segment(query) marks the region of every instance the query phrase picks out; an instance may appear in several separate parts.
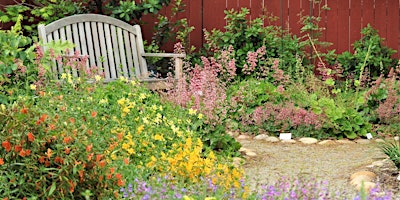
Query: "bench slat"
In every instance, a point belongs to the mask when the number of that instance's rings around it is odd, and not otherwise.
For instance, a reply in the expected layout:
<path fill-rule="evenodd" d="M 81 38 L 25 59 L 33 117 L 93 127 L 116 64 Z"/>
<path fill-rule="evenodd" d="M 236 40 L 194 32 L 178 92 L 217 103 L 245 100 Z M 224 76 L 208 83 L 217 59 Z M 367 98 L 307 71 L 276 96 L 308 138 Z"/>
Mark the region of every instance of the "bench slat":
<path fill-rule="evenodd" d="M 110 79 L 109 64 L 108 54 L 105 38 L 105 30 L 103 24 L 104 23 L 97 23 L 98 30 L 99 36 L 100 48 L 103 61 L 104 59 L 103 66 L 104 77 L 106 80 Z"/>
<path fill-rule="evenodd" d="M 117 35 L 117 31 L 115 26 L 113 25 L 111 25 L 111 31 L 112 45 L 114 56 L 115 61 L 115 65 L 113 65 L 114 67 L 110 70 L 115 70 L 115 78 L 118 78 L 121 74 L 121 63 L 119 53 L 118 40 Z"/>
<path fill-rule="evenodd" d="M 130 77 L 129 76 L 128 71 L 128 67 L 126 61 L 126 54 L 125 52 L 126 50 L 124 46 L 124 40 L 121 28 L 117 28 L 117 32 L 119 53 L 120 57 L 122 70 L 122 74 L 118 76 Z"/>
<path fill-rule="evenodd" d="M 135 77 L 134 73 L 133 60 L 132 50 L 130 44 L 129 38 L 129 34 L 128 31 L 124 30 L 123 31 L 124 39 L 123 43 L 124 41 L 126 55 L 128 68 L 128 72 L 127 76 L 129 76 L 131 78 Z"/>
<path fill-rule="evenodd" d="M 94 43 L 93 39 L 92 34 L 90 23 L 91 22 L 86 22 L 84 23 L 85 31 L 86 41 L 88 50 L 89 60 L 89 67 L 95 66 L 96 65 L 95 58 L 95 54 L 93 48 Z"/>
<path fill-rule="evenodd" d="M 112 43 L 111 39 L 110 26 L 109 24 L 104 24 L 105 37 L 106 43 L 106 47 L 108 58 L 107 58 L 109 62 L 108 73 L 109 74 L 110 74 L 109 78 L 111 79 L 115 79 L 116 78 L 115 67 L 115 63 L 114 59 Z"/>
<path fill-rule="evenodd" d="M 103 63 L 101 61 L 102 55 L 100 49 L 99 37 L 97 23 L 95 22 L 91 22 L 91 29 L 93 36 L 93 43 L 95 54 L 95 61 L 96 65 L 98 68 L 98 72 L 99 74 L 103 74 L 102 67 L 103 69 Z"/>
<path fill-rule="evenodd" d="M 133 52 L 133 56 L 135 69 L 135 73 L 136 77 L 140 79 L 141 77 L 141 72 L 139 59 L 137 50 L 136 37 L 134 34 L 130 34 L 131 47 Z"/>
<path fill-rule="evenodd" d="M 85 34 L 84 23 L 78 23 L 79 31 L 79 36 L 81 47 L 81 51 L 82 49 L 81 55 L 88 55 L 88 49 L 87 42 L 85 36 Z M 89 67 L 89 62 L 87 62 L 86 65 L 86 69 L 88 69 Z M 84 70 L 85 70 L 85 69 L 81 69 Z"/>

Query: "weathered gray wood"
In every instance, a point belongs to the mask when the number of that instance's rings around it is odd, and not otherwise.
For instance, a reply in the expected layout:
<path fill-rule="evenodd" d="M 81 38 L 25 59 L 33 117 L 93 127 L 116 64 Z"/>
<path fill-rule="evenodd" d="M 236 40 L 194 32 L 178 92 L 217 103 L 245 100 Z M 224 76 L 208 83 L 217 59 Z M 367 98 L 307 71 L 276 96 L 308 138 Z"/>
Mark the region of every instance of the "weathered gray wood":
<path fill-rule="evenodd" d="M 69 41 L 70 43 L 74 43 L 73 39 L 72 26 L 73 25 L 69 25 L 65 27 L 67 28 L 66 29 L 67 41 Z M 70 70 L 72 70 L 72 74 L 75 78 L 76 77 L 78 76 L 77 69 L 74 68 Z M 74 55 L 74 47 L 73 49 L 69 49 L 69 51 L 68 55 L 70 56 Z"/>
<path fill-rule="evenodd" d="M 95 65 L 99 68 L 99 73 L 103 73 L 105 78 L 105 82 L 113 81 L 120 76 L 124 76 L 129 79 L 135 77 L 142 81 L 147 82 L 151 85 L 157 87 L 162 85 L 165 80 L 159 79 L 149 78 L 147 62 L 145 57 L 169 57 L 174 59 L 175 67 L 175 72 L 176 78 L 181 77 L 182 71 L 182 65 L 185 54 L 159 53 L 145 53 L 143 45 L 143 40 L 140 25 L 132 26 L 120 20 L 106 16 L 94 14 L 83 14 L 66 17 L 53 22 L 46 26 L 42 25 L 38 25 L 39 37 L 44 44 L 50 41 L 55 40 L 69 41 L 75 44 L 74 51 L 79 51 L 81 55 L 89 55 L 88 63 L 86 67 L 89 68 Z M 52 69 L 56 74 L 62 73 L 64 70 L 61 65 L 59 70 L 55 64 Z M 72 73 L 75 77 L 80 75 L 73 68 Z M 70 51 L 69 56 L 73 56 L 73 51 Z"/>
<path fill-rule="evenodd" d="M 96 65 L 98 68 L 98 73 L 102 74 L 103 73 L 102 68 L 103 68 L 103 64 L 101 59 L 102 55 L 100 50 L 99 37 L 97 23 L 95 22 L 91 22 L 91 30 L 93 35 L 93 39 L 95 55 L 95 61 Z"/>

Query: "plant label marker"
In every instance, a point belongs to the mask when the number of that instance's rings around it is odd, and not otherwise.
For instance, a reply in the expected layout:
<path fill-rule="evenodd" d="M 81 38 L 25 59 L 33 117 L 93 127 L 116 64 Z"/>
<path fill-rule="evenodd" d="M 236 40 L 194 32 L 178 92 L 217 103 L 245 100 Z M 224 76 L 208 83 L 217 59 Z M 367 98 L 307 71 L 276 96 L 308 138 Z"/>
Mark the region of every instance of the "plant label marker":
<path fill-rule="evenodd" d="M 400 174 L 397 178 L 398 181 L 400 181 Z"/>
<path fill-rule="evenodd" d="M 367 133 L 366 136 L 368 140 L 372 139 L 373 138 L 371 133 Z"/>
<path fill-rule="evenodd" d="M 290 133 L 281 133 L 279 137 L 281 141 L 282 140 L 291 140 L 291 138 L 292 134 Z"/>

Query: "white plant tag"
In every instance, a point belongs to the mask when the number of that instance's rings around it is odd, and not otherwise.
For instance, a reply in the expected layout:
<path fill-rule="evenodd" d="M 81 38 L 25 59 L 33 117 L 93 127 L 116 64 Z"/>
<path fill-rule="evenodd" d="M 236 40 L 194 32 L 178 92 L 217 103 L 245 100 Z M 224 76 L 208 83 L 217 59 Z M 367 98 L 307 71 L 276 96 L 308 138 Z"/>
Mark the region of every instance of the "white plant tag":
<path fill-rule="evenodd" d="M 373 138 L 371 133 L 367 133 L 366 136 L 368 140 L 372 139 Z"/>
<path fill-rule="evenodd" d="M 290 133 L 281 133 L 279 137 L 281 141 L 282 140 L 291 140 L 291 138 L 292 134 Z"/>
<path fill-rule="evenodd" d="M 399 180 L 400 182 L 400 174 L 397 178 L 397 180 Z"/>

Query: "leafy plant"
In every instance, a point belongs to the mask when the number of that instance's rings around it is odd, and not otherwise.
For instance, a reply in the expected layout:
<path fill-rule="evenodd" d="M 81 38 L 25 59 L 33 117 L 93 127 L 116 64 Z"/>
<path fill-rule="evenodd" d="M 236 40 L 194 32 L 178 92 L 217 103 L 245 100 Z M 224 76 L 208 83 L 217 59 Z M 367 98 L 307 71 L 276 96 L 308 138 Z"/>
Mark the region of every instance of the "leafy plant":
<path fill-rule="evenodd" d="M 397 64 L 397 59 L 391 57 L 396 51 L 384 45 L 384 39 L 379 36 L 378 31 L 368 24 L 367 27 L 363 28 L 361 32 L 363 36 L 360 40 L 356 41 L 353 45 L 354 54 L 347 52 L 338 55 L 336 61 L 340 63 L 344 67 L 344 76 L 352 76 L 359 77 L 362 72 L 361 70 L 368 53 L 368 59 L 365 63 L 365 68 L 372 79 L 376 79 L 378 77 L 382 74 L 387 74 L 389 71 L 389 69 Z"/>
<path fill-rule="evenodd" d="M 205 31 L 206 42 L 207 40 L 206 48 L 209 50 L 214 51 L 215 56 L 218 56 L 218 51 L 233 48 L 237 67 L 236 73 L 241 77 L 245 77 L 247 75 L 242 71 L 248 59 L 248 52 L 256 52 L 261 47 L 265 46 L 265 53 L 262 55 L 266 58 L 282 58 L 282 62 L 280 62 L 280 68 L 285 70 L 288 74 L 293 75 L 296 70 L 292 67 L 296 65 L 297 60 L 297 56 L 302 57 L 302 52 L 297 38 L 275 26 L 264 26 L 263 17 L 258 18 L 248 21 L 246 17 L 249 13 L 248 8 L 243 8 L 239 11 L 229 10 L 225 11 L 227 23 L 225 27 L 225 31 L 215 30 L 215 29 L 210 32 Z"/>
<path fill-rule="evenodd" d="M 388 156 L 390 160 L 392 160 L 395 165 L 399 170 L 400 168 L 400 140 L 396 140 L 398 141 L 388 142 L 390 141 L 385 141 L 385 143 L 382 143 L 380 146 L 381 151 Z"/>

